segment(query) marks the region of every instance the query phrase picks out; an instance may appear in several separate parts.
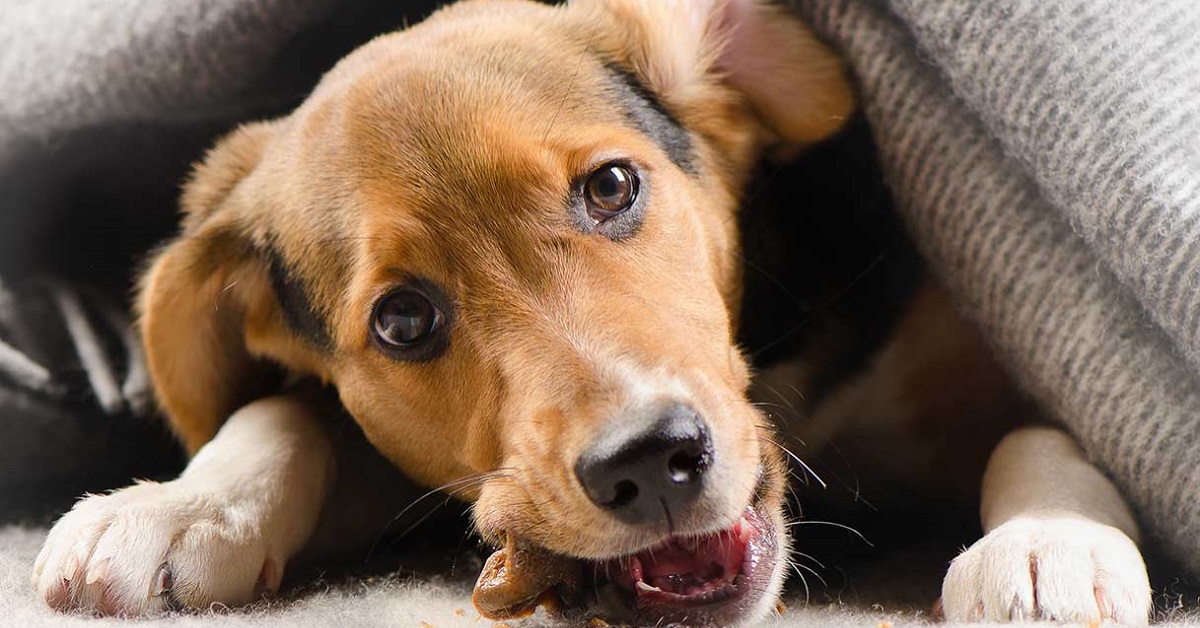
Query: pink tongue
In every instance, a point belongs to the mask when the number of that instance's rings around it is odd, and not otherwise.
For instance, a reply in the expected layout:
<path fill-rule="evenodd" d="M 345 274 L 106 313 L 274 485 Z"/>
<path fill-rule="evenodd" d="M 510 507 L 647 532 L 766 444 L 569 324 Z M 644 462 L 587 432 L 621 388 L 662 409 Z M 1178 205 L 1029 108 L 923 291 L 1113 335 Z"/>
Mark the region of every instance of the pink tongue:
<path fill-rule="evenodd" d="M 719 578 L 724 575 L 726 568 L 722 563 L 713 561 L 705 557 L 690 557 L 654 562 L 644 563 L 644 576 L 647 581 L 651 581 L 678 576 L 687 576 L 700 580 L 711 580 Z"/>
<path fill-rule="evenodd" d="M 638 557 L 643 571 L 642 576 L 647 583 L 662 589 L 679 593 L 691 593 L 698 589 L 709 588 L 729 582 L 739 573 L 745 550 L 745 540 L 738 524 L 729 530 L 697 540 L 677 540 L 669 542 L 664 546 L 644 553 Z"/>

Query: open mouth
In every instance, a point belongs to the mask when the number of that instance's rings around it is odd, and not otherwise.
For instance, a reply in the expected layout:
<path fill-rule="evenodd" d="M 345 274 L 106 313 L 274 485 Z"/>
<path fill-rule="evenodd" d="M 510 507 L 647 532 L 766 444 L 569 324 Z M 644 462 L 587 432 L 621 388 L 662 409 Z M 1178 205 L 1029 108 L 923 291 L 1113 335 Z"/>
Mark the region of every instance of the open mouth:
<path fill-rule="evenodd" d="M 750 507 L 728 528 L 708 534 L 670 537 L 653 547 L 625 556 L 604 561 L 590 561 L 559 556 L 512 541 L 490 558 L 476 586 L 475 604 L 483 615 L 499 620 L 530 613 L 542 604 L 559 613 L 590 613 L 620 622 L 655 625 L 664 622 L 691 625 L 728 625 L 744 621 L 759 608 L 769 590 L 779 550 L 775 529 L 757 508 Z"/>
<path fill-rule="evenodd" d="M 632 555 L 603 563 L 597 573 L 609 579 L 621 591 L 622 606 L 640 620 L 684 621 L 699 624 L 728 623 L 747 613 L 765 593 L 778 552 L 774 529 L 755 508 L 748 508 L 732 526 L 714 533 L 698 536 L 672 537 L 653 547 Z"/>

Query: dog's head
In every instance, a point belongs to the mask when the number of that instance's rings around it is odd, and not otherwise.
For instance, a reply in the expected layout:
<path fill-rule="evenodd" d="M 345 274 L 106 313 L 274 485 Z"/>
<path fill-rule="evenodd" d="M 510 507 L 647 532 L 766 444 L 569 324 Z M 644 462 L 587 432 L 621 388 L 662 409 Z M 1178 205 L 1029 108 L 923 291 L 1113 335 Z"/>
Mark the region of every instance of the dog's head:
<path fill-rule="evenodd" d="M 445 8 L 420 25 L 366 44 L 334 68 L 297 112 L 280 120 L 248 125 L 223 140 L 197 169 L 185 192 L 183 234 L 157 257 L 144 281 L 140 304 L 148 359 L 163 407 L 192 452 L 212 437 L 223 418 L 251 395 L 259 364 L 270 363 L 331 382 L 372 443 L 410 476 L 433 487 L 484 472 L 487 480 L 467 492 L 483 535 L 511 534 L 555 552 L 603 564 L 645 617 L 721 623 L 758 615 L 772 603 L 782 578 L 781 464 L 762 417 L 746 400 L 749 369 L 734 340 L 740 278 L 736 213 L 743 188 L 763 149 L 779 141 L 803 146 L 832 134 L 850 111 L 851 97 L 838 62 L 791 15 L 753 0 L 581 0 L 555 7 L 517 1 L 475 0 Z"/>

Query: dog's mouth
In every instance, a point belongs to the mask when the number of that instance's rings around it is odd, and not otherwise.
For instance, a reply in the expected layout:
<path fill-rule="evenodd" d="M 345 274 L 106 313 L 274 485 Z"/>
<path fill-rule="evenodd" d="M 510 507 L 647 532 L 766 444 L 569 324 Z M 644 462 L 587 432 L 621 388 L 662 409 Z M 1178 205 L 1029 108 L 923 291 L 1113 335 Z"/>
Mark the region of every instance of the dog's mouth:
<path fill-rule="evenodd" d="M 776 529 L 757 507 L 750 507 L 727 529 L 703 535 L 671 536 L 652 547 L 626 556 L 600 561 L 563 557 L 526 545 L 510 537 L 506 545 L 489 559 L 477 584 L 474 601 L 481 614 L 494 619 L 505 619 L 531 613 L 541 604 L 558 613 L 591 613 L 616 621 L 652 625 L 665 622 L 692 625 L 725 625 L 745 621 L 763 602 L 768 593 L 780 552 Z"/>
<path fill-rule="evenodd" d="M 608 577 L 625 592 L 633 592 L 634 609 L 685 610 L 724 605 L 748 592 L 761 565 L 772 560 L 777 550 L 773 531 L 754 508 L 749 508 L 733 525 L 726 529 L 706 535 L 667 539 L 663 543 L 633 555 L 607 562 L 601 567 L 604 577 Z"/>

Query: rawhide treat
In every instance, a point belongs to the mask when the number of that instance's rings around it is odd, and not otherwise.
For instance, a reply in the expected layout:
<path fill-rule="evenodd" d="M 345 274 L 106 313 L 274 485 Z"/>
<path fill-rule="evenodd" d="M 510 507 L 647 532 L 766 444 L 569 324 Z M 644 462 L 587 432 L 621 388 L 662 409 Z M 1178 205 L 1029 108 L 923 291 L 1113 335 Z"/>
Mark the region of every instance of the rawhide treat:
<path fill-rule="evenodd" d="M 475 586 L 472 600 L 475 607 L 482 616 L 494 620 L 512 619 L 532 614 L 538 606 L 545 605 L 552 611 L 563 609 L 580 588 L 580 570 L 578 561 L 552 553 L 519 540 L 510 534 L 506 536 L 505 546 L 495 551 L 487 560 Z"/>

